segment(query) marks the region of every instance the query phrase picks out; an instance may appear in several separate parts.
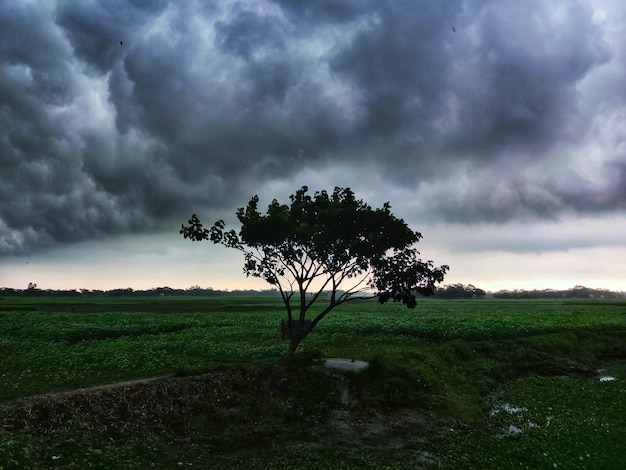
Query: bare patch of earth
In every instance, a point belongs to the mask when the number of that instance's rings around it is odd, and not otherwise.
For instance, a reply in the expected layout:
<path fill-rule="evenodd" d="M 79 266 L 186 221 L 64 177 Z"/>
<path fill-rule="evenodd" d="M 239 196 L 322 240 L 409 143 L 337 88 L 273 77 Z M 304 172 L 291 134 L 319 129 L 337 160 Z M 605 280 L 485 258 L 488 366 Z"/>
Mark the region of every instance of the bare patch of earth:
<path fill-rule="evenodd" d="M 365 361 L 352 359 L 338 358 L 329 358 L 324 360 L 324 364 L 327 368 L 332 369 L 343 371 L 359 371 L 364 369 L 368 367 L 369 363 Z"/>
<path fill-rule="evenodd" d="M 59 435 L 76 435 L 88 440 L 90 435 L 121 442 L 130 438 L 157 437 L 163 444 L 163 456 L 172 462 L 206 463 L 211 456 L 240 455 L 269 450 L 279 446 L 286 451 L 303 448 L 316 449 L 347 449 L 419 450 L 429 437 L 443 429 L 444 423 L 426 409 L 378 400 L 372 403 L 362 398 L 373 393 L 362 389 L 368 387 L 367 380 L 352 380 L 354 375 L 349 372 L 326 371 L 314 368 L 296 368 L 271 367 L 262 369 L 228 369 L 198 376 L 138 380 L 85 389 L 19 399 L 4 405 L 0 411 L 0 426 L 7 432 L 25 432 L 40 440 L 53 439 Z"/>

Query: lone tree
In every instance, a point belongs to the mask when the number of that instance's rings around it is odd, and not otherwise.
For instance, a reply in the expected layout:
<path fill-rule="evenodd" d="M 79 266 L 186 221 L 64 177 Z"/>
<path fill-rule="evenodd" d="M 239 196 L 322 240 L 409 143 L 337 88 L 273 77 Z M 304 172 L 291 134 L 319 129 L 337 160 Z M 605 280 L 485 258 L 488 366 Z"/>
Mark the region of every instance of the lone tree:
<path fill-rule="evenodd" d="M 389 202 L 379 209 L 373 209 L 362 200 L 358 200 L 349 188 L 335 188 L 332 195 L 323 190 L 309 196 L 305 185 L 290 197 L 291 205 L 281 204 L 274 198 L 264 215 L 258 211 L 259 196 L 252 197 L 246 208 L 239 208 L 235 213 L 242 226 L 238 234 L 235 230 L 226 231 L 224 220 L 219 220 L 208 230 L 193 213 L 188 226 L 182 225 L 180 232 L 184 237 L 196 241 L 206 240 L 241 251 L 245 257 L 244 272 L 247 276 L 260 277 L 279 290 L 286 309 L 287 320 L 283 322 L 283 337 L 289 340 L 289 356 L 293 355 L 300 343 L 328 313 L 338 306 L 351 300 L 377 297 L 381 304 L 391 300 L 402 302 L 411 309 L 416 306 L 416 294 L 433 295 L 435 284 L 443 281 L 448 266 L 435 267 L 432 261 L 421 261 L 415 245 L 423 235 L 410 229 L 405 222 L 391 214 Z"/>

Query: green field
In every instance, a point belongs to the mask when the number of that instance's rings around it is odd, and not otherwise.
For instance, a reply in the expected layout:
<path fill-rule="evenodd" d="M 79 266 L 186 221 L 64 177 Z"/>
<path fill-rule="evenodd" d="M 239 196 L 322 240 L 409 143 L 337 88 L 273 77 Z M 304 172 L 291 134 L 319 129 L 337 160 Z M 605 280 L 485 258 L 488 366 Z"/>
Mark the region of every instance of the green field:
<path fill-rule="evenodd" d="M 187 298 L 0 298 L 0 468 L 285 468 L 626 468 L 626 301 L 423 300 L 414 311 L 397 304 L 381 305 L 375 302 L 352 302 L 331 313 L 303 343 L 297 364 L 284 364 L 287 345 L 280 340 L 279 324 L 283 316 L 280 299 L 235 297 Z M 372 365 L 364 372 L 330 374 L 317 364 L 324 357 L 364 359 Z M 156 377 L 155 382 L 106 387 L 110 383 Z M 103 385 L 95 390 L 75 390 Z"/>

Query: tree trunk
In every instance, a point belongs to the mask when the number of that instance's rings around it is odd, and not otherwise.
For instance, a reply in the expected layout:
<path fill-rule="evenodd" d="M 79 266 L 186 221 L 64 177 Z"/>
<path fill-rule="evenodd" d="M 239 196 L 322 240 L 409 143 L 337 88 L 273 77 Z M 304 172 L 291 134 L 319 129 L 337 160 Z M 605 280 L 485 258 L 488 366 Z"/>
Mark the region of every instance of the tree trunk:
<path fill-rule="evenodd" d="M 293 358 L 300 344 L 308 335 L 311 332 L 312 328 L 311 326 L 304 332 L 300 331 L 294 332 L 293 329 L 290 333 L 288 355 L 289 360 Z"/>
<path fill-rule="evenodd" d="M 302 287 L 300 287 L 300 310 L 299 319 L 301 320 L 305 320 L 306 316 L 306 292 L 304 291 Z"/>
<path fill-rule="evenodd" d="M 289 344 L 288 356 L 290 359 L 294 357 L 296 351 L 299 346 L 301 339 L 299 338 L 291 338 Z"/>

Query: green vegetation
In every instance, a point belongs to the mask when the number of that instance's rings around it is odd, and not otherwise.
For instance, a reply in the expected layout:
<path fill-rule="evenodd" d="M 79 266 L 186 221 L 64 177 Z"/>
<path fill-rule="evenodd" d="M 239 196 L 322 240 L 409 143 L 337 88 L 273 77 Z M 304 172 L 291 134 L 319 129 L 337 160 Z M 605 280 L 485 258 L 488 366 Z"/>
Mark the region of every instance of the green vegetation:
<path fill-rule="evenodd" d="M 626 461 L 626 439 L 624 409 L 626 388 L 623 374 L 620 379 L 603 382 L 597 378 L 545 377 L 528 377 L 508 384 L 499 395 L 489 416 L 490 427 L 479 436 L 453 435 L 454 445 L 448 444 L 449 452 L 445 468 L 507 468 L 516 463 L 523 468 L 581 468 L 614 469 L 623 468 Z M 475 451 L 478 444 L 481 453 Z"/>
<path fill-rule="evenodd" d="M 280 341 L 281 298 L 39 298 L 0 298 L 0 468 L 178 468 L 180 463 L 215 468 L 619 468 L 626 466 L 626 419 L 623 413 L 626 388 L 626 303 L 618 301 L 492 300 L 423 300 L 415 311 L 394 303 L 381 308 L 376 301 L 348 303 L 330 314 L 303 343 L 297 364 L 284 364 L 284 345 Z M 369 360 L 371 366 L 361 373 L 330 373 L 315 365 L 321 357 L 343 357 Z M 162 377 L 152 382 L 62 393 L 58 392 L 147 377 Z"/>
<path fill-rule="evenodd" d="M 346 303 L 367 298 L 377 298 L 382 305 L 392 299 L 414 309 L 417 304 L 416 295 L 431 296 L 449 268 L 446 264 L 436 268 L 432 261 L 422 261 L 415 246 L 423 236 L 392 214 L 388 202 L 378 209 L 373 209 L 362 200 L 357 200 L 351 189 L 335 187 L 331 195 L 324 190 L 308 194 L 308 186 L 303 186 L 289 197 L 290 204 L 280 204 L 275 198 L 269 205 L 265 214 L 258 211 L 259 196 L 253 196 L 246 206 L 237 209 L 236 216 L 241 226 L 239 230 L 226 230 L 224 220 L 218 220 L 209 228 L 205 228 L 194 213 L 186 226 L 181 224 L 180 235 L 193 241 L 207 240 L 241 252 L 244 256 L 244 273 L 249 276 L 261 278 L 278 290 L 285 306 L 286 320 L 282 328 L 282 336 L 289 340 L 289 355 L 292 360 L 300 344 L 327 314 Z"/>
<path fill-rule="evenodd" d="M 237 300 L 237 306 L 247 313 L 234 312 L 232 300 L 227 303 L 220 299 L 168 299 L 116 299 L 103 301 L 22 299 L 8 306 L 6 301 L 0 308 L 0 362 L 4 374 L 0 378 L 0 399 L 15 398 L 22 396 L 107 383 L 113 381 L 173 374 L 180 371 L 209 370 L 219 365 L 257 363 L 266 359 L 273 363 L 284 349 L 277 339 L 278 319 L 271 313 L 277 310 L 276 299 L 251 299 Z"/>

